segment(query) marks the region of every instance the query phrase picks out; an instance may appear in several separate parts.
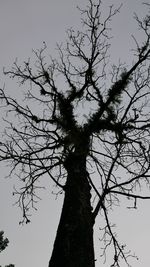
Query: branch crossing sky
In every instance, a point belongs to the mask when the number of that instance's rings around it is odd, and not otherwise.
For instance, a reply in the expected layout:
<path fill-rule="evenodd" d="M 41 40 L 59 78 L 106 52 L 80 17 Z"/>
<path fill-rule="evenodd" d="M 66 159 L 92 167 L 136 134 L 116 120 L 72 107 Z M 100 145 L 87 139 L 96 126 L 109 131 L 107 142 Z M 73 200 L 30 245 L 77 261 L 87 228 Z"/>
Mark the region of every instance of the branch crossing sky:
<path fill-rule="evenodd" d="M 56 42 L 65 42 L 66 37 L 65 33 L 66 29 L 72 26 L 76 28 L 79 24 L 79 14 L 75 7 L 81 4 L 79 0 L 8 0 L 0 0 L 0 7 L 0 78 L 1 88 L 4 84 L 8 92 L 15 91 L 18 85 L 15 82 L 4 78 L 2 71 L 3 67 L 9 68 L 17 57 L 20 63 L 31 57 L 32 49 L 41 48 L 44 40 L 48 48 L 47 62 L 50 54 L 55 57 L 56 53 L 55 47 Z M 5 234 L 11 242 L 8 247 L 0 256 L 0 264 L 3 266 L 10 263 L 14 263 L 16 267 L 25 267 L 29 266 L 36 267 L 46 267 L 50 257 L 55 236 L 61 210 L 62 196 L 55 200 L 56 196 L 50 193 L 55 189 L 48 180 L 43 182 L 47 189 L 41 192 L 42 201 L 37 204 L 38 212 L 33 212 L 31 224 L 22 226 L 18 224 L 21 219 L 21 210 L 12 204 L 16 201 L 12 196 L 13 187 L 15 184 L 15 179 L 4 179 L 8 167 L 1 164 L 0 195 L 1 199 L 0 204 L 0 212 L 1 216 L 0 225 L 0 230 L 5 230 Z M 117 230 L 121 240 L 125 242 L 132 251 L 139 256 L 139 262 L 133 260 L 133 267 L 149 266 L 150 262 L 149 247 L 150 231 L 149 227 L 150 215 L 150 202 L 140 202 L 138 210 L 128 210 L 125 203 L 122 203 L 122 208 L 117 208 L 112 213 L 112 222 L 117 223 Z M 129 0 L 123 1 L 123 6 L 120 13 L 114 19 L 112 23 L 112 36 L 113 34 L 111 53 L 112 63 L 117 63 L 119 59 L 131 63 L 132 48 L 134 44 L 131 35 L 140 36 L 138 32 L 136 23 L 133 19 L 133 13 L 135 12 L 141 16 L 145 15 L 146 9 L 142 4 L 143 0 Z M 96 249 L 96 267 L 102 263 L 99 254 L 101 245 L 99 241 L 99 231 L 95 229 L 96 233 L 95 243 Z M 108 6 L 115 2 L 116 6 L 122 4 L 120 0 L 113 1 L 110 0 L 106 1 Z M 82 0 L 82 8 L 88 1 Z M 104 266 L 109 266 L 109 259 Z M 104 11 L 108 12 L 105 6 Z M 100 222 L 100 216 L 97 221 Z"/>

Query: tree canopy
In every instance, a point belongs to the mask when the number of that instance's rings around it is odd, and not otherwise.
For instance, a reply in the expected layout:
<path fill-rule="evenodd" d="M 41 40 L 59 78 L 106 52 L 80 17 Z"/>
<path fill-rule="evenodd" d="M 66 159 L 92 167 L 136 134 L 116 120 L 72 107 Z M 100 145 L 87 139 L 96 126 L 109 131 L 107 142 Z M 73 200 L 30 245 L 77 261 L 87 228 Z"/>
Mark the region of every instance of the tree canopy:
<path fill-rule="evenodd" d="M 108 13 L 104 19 L 101 14 L 102 1 L 89 0 L 86 9 L 80 9 L 82 29 L 76 32 L 72 28 L 67 31 L 67 41 L 65 46 L 57 45 L 59 55 L 58 59 L 51 58 L 48 64 L 45 55 L 47 48 L 45 42 L 41 49 L 32 51 L 36 59 L 32 62 L 30 58 L 21 65 L 16 61 L 11 70 L 4 70 L 4 74 L 18 80 L 23 89 L 23 100 L 6 94 L 4 87 L 0 91 L 1 106 L 7 111 L 5 121 L 7 126 L 0 144 L 0 160 L 9 162 L 11 166 L 10 176 L 17 175 L 21 184 L 19 189 L 15 189 L 14 194 L 18 196 L 18 203 L 23 212 L 23 222 L 29 223 L 30 208 L 36 208 L 36 203 L 39 198 L 39 191 L 42 187 L 39 179 L 47 174 L 61 192 L 71 200 L 72 204 L 66 206 L 69 211 L 74 204 L 73 199 L 68 197 L 69 191 L 74 195 L 73 186 L 77 195 L 75 199 L 83 203 L 87 197 L 91 207 L 90 215 L 93 221 L 93 226 L 98 213 L 104 218 L 105 224 L 102 230 L 103 234 L 103 253 L 104 257 L 109 246 L 113 246 L 114 254 L 112 266 L 120 266 L 120 258 L 128 264 L 129 255 L 125 249 L 125 245 L 120 243 L 109 218 L 109 211 L 120 203 L 120 198 L 128 199 L 131 203 L 131 207 L 136 208 L 138 200 L 150 199 L 150 195 L 145 195 L 142 186 L 150 186 L 150 115 L 149 111 L 150 99 L 150 17 L 149 12 L 142 21 L 136 14 L 135 16 L 138 26 L 144 37 L 142 42 L 133 36 L 135 46 L 133 52 L 133 60 L 131 66 L 119 62 L 117 66 L 109 62 L 109 50 L 111 42 L 110 26 L 112 18 L 119 12 L 121 7 L 110 6 Z M 78 210 L 82 206 L 79 202 Z"/>

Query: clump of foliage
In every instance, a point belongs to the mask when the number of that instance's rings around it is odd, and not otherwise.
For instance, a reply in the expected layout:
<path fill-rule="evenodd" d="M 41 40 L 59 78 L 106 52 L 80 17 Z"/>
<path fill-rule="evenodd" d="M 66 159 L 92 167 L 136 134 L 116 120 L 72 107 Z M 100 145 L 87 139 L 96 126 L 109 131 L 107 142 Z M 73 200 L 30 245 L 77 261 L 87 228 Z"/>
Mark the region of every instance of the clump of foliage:
<path fill-rule="evenodd" d="M 4 238 L 4 231 L 0 231 L 0 252 L 1 252 L 7 248 L 5 247 L 7 247 L 9 242 L 8 238 Z M 11 264 L 7 265 L 4 266 L 6 267 L 15 267 L 15 265 Z M 1 265 L 0 267 L 2 267 Z"/>

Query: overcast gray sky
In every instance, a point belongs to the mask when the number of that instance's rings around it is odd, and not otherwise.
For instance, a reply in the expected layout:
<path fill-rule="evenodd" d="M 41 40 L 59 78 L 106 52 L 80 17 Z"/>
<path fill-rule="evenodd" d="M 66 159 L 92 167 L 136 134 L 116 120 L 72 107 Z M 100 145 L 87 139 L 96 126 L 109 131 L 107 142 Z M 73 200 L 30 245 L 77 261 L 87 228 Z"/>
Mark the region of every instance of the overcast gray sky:
<path fill-rule="evenodd" d="M 2 70 L 3 66 L 10 67 L 17 57 L 20 61 L 26 60 L 31 55 L 32 49 L 41 48 L 43 40 L 47 43 L 49 54 L 56 55 L 55 46 L 56 42 L 65 41 L 65 32 L 68 27 L 79 25 L 79 14 L 75 7 L 79 4 L 85 5 L 88 0 L 25 0 L 0 0 L 0 87 L 5 83 L 6 89 L 15 91 L 17 84 L 7 79 L 2 74 Z M 3 265 L 10 263 L 14 263 L 16 267 L 47 267 L 51 253 L 61 210 L 62 196 L 55 200 L 55 196 L 52 194 L 53 188 L 47 181 L 47 189 L 41 193 L 42 200 L 38 205 L 38 211 L 32 214 L 32 220 L 30 224 L 22 226 L 18 225 L 21 218 L 21 211 L 17 207 L 13 205 L 14 201 L 12 195 L 13 187 L 16 181 L 12 179 L 4 179 L 5 174 L 7 174 L 7 167 L 1 166 L 0 189 L 0 230 L 4 230 L 6 235 L 10 241 L 9 247 L 0 255 L 0 264 Z M 150 262 L 149 246 L 150 232 L 149 224 L 150 218 L 150 202 L 140 202 L 138 210 L 129 211 L 123 203 L 123 208 L 117 208 L 112 214 L 112 221 L 117 224 L 117 228 L 118 234 L 123 242 L 127 243 L 128 247 L 139 256 L 139 262 L 133 261 L 133 267 L 140 267 L 149 266 Z M 146 10 L 141 4 L 143 0 L 117 0 L 113 1 L 109 0 L 105 0 L 106 5 L 114 4 L 118 5 L 123 1 L 123 6 L 120 14 L 114 19 L 112 32 L 114 36 L 111 50 L 113 63 L 117 63 L 119 58 L 130 63 L 132 53 L 133 41 L 130 35 L 133 33 L 138 36 L 137 27 L 133 19 L 133 12 L 137 12 L 140 15 L 144 14 Z M 101 262 L 99 257 L 99 253 L 101 244 L 98 240 L 99 235 L 96 230 L 95 246 L 97 252 L 96 256 L 97 260 L 96 265 L 98 267 Z M 104 266 L 108 266 L 107 262 Z"/>

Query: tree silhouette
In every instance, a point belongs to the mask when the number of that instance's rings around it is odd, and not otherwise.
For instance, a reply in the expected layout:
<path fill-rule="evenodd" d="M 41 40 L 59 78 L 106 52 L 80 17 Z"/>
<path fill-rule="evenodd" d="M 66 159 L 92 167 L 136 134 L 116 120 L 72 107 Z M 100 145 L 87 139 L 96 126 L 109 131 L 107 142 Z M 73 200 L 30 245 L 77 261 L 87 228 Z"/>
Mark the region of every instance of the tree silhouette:
<path fill-rule="evenodd" d="M 42 176 L 48 175 L 55 184 L 59 191 L 64 193 L 64 202 L 49 267 L 61 266 L 70 267 L 95 267 L 95 262 L 93 240 L 93 227 L 98 214 L 104 218 L 105 225 L 102 230 L 103 254 L 105 258 L 108 247 L 112 246 L 114 253 L 111 266 L 120 266 L 121 259 L 127 263 L 130 255 L 127 251 L 125 245 L 119 242 L 109 217 L 109 212 L 113 206 L 119 203 L 122 197 L 131 201 L 132 208 L 137 208 L 137 201 L 141 199 L 150 199 L 150 195 L 145 195 L 142 186 L 150 186 L 150 150 L 149 146 L 150 140 L 150 116 L 149 112 L 150 92 L 150 69 L 149 65 L 150 53 L 150 18 L 148 14 L 142 21 L 135 15 L 139 28 L 145 37 L 142 44 L 134 37 L 135 45 L 132 64 L 129 68 L 124 64 L 112 65 L 110 73 L 109 53 L 110 41 L 110 35 L 109 31 L 112 18 L 121 10 L 110 5 L 108 14 L 104 19 L 101 14 L 102 4 L 100 0 L 89 0 L 86 9 L 80 9 L 82 26 L 81 31 L 67 30 L 68 40 L 65 46 L 57 45 L 59 56 L 58 60 L 51 58 L 50 64 L 46 63 L 45 55 L 46 47 L 45 42 L 42 49 L 34 51 L 35 63 L 30 60 L 24 62 L 22 68 L 16 60 L 11 70 L 4 70 L 4 73 L 12 78 L 16 78 L 23 87 L 24 101 L 6 94 L 5 88 L 1 89 L 0 96 L 7 115 L 6 120 L 7 126 L 0 144 L 0 160 L 9 162 L 12 166 L 10 175 L 17 175 L 21 183 L 20 189 L 15 189 L 14 194 L 18 196 L 18 203 L 23 212 L 23 222 L 29 223 L 29 212 L 31 208 L 36 208 L 36 203 L 39 198 L 38 190 L 42 187 L 39 181 Z"/>
<path fill-rule="evenodd" d="M 0 231 L 0 252 L 1 252 L 8 246 L 9 240 L 6 238 L 4 238 L 3 234 L 4 236 L 4 231 Z"/>
<path fill-rule="evenodd" d="M 9 242 L 8 238 L 4 238 L 3 234 L 4 236 L 4 231 L 0 231 L 0 254 L 4 249 L 5 251 L 5 249 L 8 245 Z M 11 264 L 7 265 L 4 267 L 15 267 L 15 265 Z M 0 267 L 2 267 L 1 265 Z"/>

